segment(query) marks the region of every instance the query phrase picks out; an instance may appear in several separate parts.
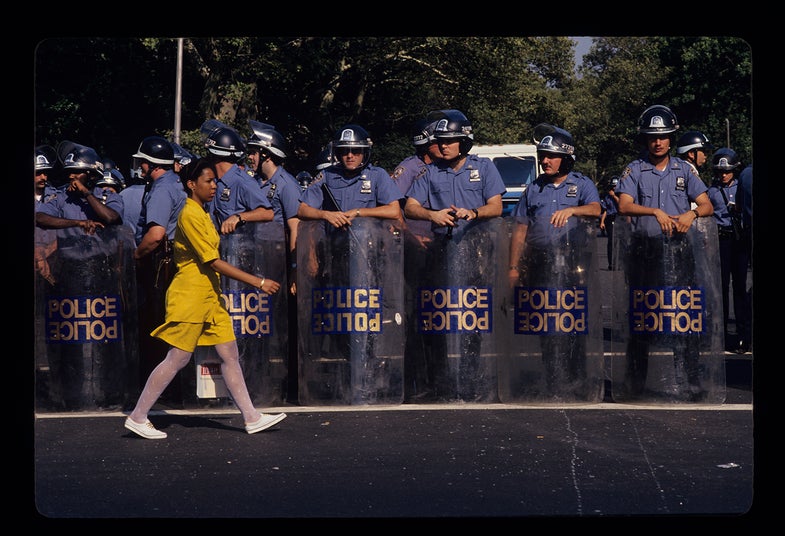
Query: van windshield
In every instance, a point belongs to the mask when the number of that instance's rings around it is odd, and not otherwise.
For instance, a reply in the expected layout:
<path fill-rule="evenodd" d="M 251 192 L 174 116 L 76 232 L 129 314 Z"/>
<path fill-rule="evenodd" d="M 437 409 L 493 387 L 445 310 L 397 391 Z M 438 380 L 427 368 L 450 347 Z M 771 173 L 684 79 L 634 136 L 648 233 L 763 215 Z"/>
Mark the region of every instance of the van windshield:
<path fill-rule="evenodd" d="M 507 187 L 519 188 L 533 182 L 536 177 L 535 172 L 535 159 L 532 157 L 520 157 L 505 156 L 492 158 L 504 182 Z"/>

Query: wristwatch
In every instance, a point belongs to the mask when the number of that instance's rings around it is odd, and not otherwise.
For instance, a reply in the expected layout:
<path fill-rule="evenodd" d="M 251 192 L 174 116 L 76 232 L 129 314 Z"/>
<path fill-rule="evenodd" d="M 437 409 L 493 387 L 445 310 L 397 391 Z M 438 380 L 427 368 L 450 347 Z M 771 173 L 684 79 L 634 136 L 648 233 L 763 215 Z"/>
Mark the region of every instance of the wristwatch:
<path fill-rule="evenodd" d="M 237 216 L 238 220 L 237 226 L 241 226 L 244 225 L 245 221 L 242 219 L 241 214 L 240 215 L 239 213 L 235 215 Z"/>

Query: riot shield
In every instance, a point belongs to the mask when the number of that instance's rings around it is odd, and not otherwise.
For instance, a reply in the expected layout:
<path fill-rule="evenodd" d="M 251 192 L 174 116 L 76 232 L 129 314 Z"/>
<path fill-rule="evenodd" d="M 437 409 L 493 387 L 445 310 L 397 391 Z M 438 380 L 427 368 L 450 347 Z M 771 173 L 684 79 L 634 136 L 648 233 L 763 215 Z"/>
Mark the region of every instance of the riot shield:
<path fill-rule="evenodd" d="M 419 243 L 405 259 L 407 276 L 407 321 L 415 323 L 416 331 L 408 333 L 413 340 L 407 340 L 408 361 L 416 367 L 408 377 L 407 385 L 409 401 L 433 401 L 498 402 L 497 357 L 499 351 L 496 322 L 501 321 L 503 302 L 499 290 L 504 288 L 500 266 L 506 266 L 507 234 L 503 219 L 499 217 L 490 220 L 460 221 L 450 234 L 435 234 L 430 242 Z M 408 241 L 417 239 L 409 236 Z"/>
<path fill-rule="evenodd" d="M 720 289 L 719 254 L 717 230 L 712 218 L 698 218 L 687 233 L 649 237 L 636 234 L 628 218 L 622 218 L 616 220 L 614 250 L 624 271 L 624 279 L 614 286 L 612 304 L 620 310 L 612 315 L 613 329 L 622 335 L 620 343 L 611 343 L 611 360 L 612 394 L 614 401 L 642 403 L 723 403 L 726 395 L 723 341 L 722 298 Z"/>
<path fill-rule="evenodd" d="M 88 235 L 78 227 L 56 230 L 56 244 L 48 258 L 50 277 L 45 288 L 36 287 L 36 310 L 44 316 L 36 325 L 36 340 L 43 340 L 49 374 L 37 374 L 36 378 L 47 385 L 36 385 L 37 405 L 46 409 L 67 411 L 123 408 L 137 391 L 137 379 L 139 359 L 135 265 L 133 258 L 135 243 L 133 233 L 127 226 L 113 225 L 97 231 L 95 235 Z"/>
<path fill-rule="evenodd" d="M 602 296 L 599 275 L 595 218 L 576 218 L 558 231 L 558 237 L 547 247 L 538 247 L 527 241 L 524 248 L 517 282 L 509 282 L 508 306 L 511 320 L 499 364 L 499 391 L 501 401 L 506 403 L 549 402 L 595 403 L 602 400 L 604 389 L 603 327 L 601 317 Z M 517 225 L 510 217 L 509 225 Z"/>
<path fill-rule="evenodd" d="M 286 293 L 286 263 L 284 229 L 280 222 L 259 222 L 237 227 L 234 232 L 221 237 L 220 250 L 221 258 L 247 272 L 263 275 L 281 283 L 281 290 L 272 296 L 231 278 L 221 277 L 222 299 L 232 319 L 243 373 L 250 397 L 256 406 L 280 405 L 286 399 L 288 374 L 287 326 L 288 304 Z M 195 353 L 195 361 L 209 359 L 214 353 L 210 348 L 198 347 Z M 188 392 L 196 392 L 197 385 L 193 385 Z"/>
<path fill-rule="evenodd" d="M 398 222 L 373 218 L 356 218 L 348 229 L 328 229 L 323 221 L 300 221 L 298 229 L 297 249 L 298 326 L 298 390 L 300 403 L 308 405 L 351 405 L 398 404 L 403 401 L 403 351 L 404 343 L 403 306 L 402 237 Z"/>

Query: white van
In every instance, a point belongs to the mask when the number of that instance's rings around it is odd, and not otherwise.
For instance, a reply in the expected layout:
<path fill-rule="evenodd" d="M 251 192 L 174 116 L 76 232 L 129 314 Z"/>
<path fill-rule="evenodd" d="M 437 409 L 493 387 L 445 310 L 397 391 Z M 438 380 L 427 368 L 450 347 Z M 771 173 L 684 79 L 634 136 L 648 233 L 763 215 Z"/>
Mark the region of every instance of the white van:
<path fill-rule="evenodd" d="M 536 144 L 500 144 L 498 145 L 474 145 L 470 151 L 471 154 L 489 158 L 493 161 L 499 171 L 507 190 L 503 197 L 503 216 L 509 215 L 527 186 L 534 181 L 539 171 L 537 163 Z"/>

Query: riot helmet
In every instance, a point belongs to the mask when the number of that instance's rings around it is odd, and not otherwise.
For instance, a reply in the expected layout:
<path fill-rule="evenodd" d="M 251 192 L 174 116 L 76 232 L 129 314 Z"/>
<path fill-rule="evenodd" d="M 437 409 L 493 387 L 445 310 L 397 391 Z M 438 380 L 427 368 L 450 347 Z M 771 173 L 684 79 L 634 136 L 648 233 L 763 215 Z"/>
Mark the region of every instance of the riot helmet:
<path fill-rule="evenodd" d="M 437 141 L 441 139 L 458 139 L 460 144 L 459 148 L 461 156 L 468 154 L 472 147 L 474 138 L 472 125 L 468 119 L 461 111 L 453 109 L 433 111 L 429 113 L 426 119 L 434 123 L 433 128 L 433 135 Z"/>
<path fill-rule="evenodd" d="M 287 157 L 288 147 L 284 137 L 271 125 L 252 120 L 248 120 L 252 130 L 252 134 L 247 143 L 248 148 L 255 148 L 263 153 L 277 157 L 282 160 Z"/>
<path fill-rule="evenodd" d="M 56 162 L 57 156 L 56 150 L 52 147 L 48 145 L 40 145 L 35 148 L 35 172 L 50 172 L 54 167 Z"/>
<path fill-rule="evenodd" d="M 736 152 L 729 148 L 720 148 L 712 155 L 712 168 L 715 172 L 720 171 L 726 172 L 729 171 L 735 171 L 740 168 L 741 163 Z"/>
<path fill-rule="evenodd" d="M 302 190 L 305 190 L 311 182 L 312 178 L 311 174 L 307 171 L 302 171 L 297 174 L 296 179 Z"/>
<path fill-rule="evenodd" d="M 681 155 L 695 149 L 707 152 L 713 149 L 713 147 L 706 136 L 699 131 L 688 131 L 681 136 L 678 140 L 676 150 L 677 154 Z"/>
<path fill-rule="evenodd" d="M 103 176 L 104 166 L 97 153 L 94 149 L 83 145 L 68 141 L 64 141 L 59 144 L 57 151 L 58 156 L 66 173 L 75 171 L 87 173 L 92 179 L 97 179 Z"/>
<path fill-rule="evenodd" d="M 205 135 L 204 145 L 209 156 L 214 159 L 236 163 L 240 161 L 245 155 L 245 145 L 243 140 L 239 133 L 234 129 L 216 120 L 212 119 L 207 121 L 200 127 L 200 131 Z"/>
<path fill-rule="evenodd" d="M 196 159 L 194 155 L 175 142 L 170 142 L 173 149 L 173 156 L 174 162 L 182 166 L 188 165 L 191 161 Z"/>
<path fill-rule="evenodd" d="M 351 149 L 361 149 L 363 155 L 362 168 L 368 165 L 370 161 L 372 142 L 368 133 L 363 127 L 355 124 L 349 124 L 336 131 L 332 144 L 332 153 L 336 163 L 341 163 L 341 160 L 335 155 L 340 155 L 342 150 Z"/>
<path fill-rule="evenodd" d="M 160 136 L 150 136 L 143 139 L 136 153 L 132 155 L 133 161 L 132 168 L 139 168 L 142 161 L 148 162 L 152 167 L 171 166 L 174 164 L 174 151 L 172 146 L 169 141 Z"/>
<path fill-rule="evenodd" d="M 434 132 L 434 122 L 424 118 L 416 121 L 413 127 L 412 134 L 412 143 L 415 148 L 425 148 L 431 143 L 435 141 Z"/>
<path fill-rule="evenodd" d="M 96 186 L 103 187 L 112 187 L 118 193 L 126 186 L 124 178 L 122 174 L 117 168 L 115 164 L 112 160 L 106 159 L 104 162 L 104 169 L 103 176 L 96 182 Z"/>
<path fill-rule="evenodd" d="M 644 135 L 653 134 L 657 135 L 664 134 L 673 134 L 679 127 L 676 116 L 668 107 L 661 105 L 653 105 L 644 110 L 640 116 L 638 122 L 638 135 Z"/>
<path fill-rule="evenodd" d="M 322 150 L 319 154 L 316 169 L 318 171 L 328 168 L 336 163 L 333 155 L 332 148 L 332 142 L 329 142 L 325 149 Z"/>
<path fill-rule="evenodd" d="M 539 161 L 543 152 L 561 155 L 562 161 L 559 170 L 560 174 L 568 173 L 572 168 L 575 161 L 575 149 L 573 137 L 569 132 L 563 129 L 547 123 L 540 123 L 535 127 L 533 139 L 535 143 Z"/>

